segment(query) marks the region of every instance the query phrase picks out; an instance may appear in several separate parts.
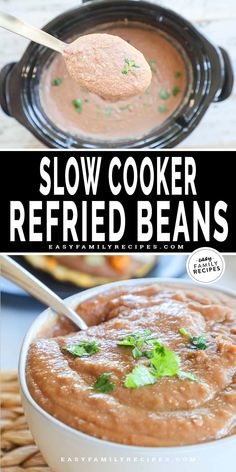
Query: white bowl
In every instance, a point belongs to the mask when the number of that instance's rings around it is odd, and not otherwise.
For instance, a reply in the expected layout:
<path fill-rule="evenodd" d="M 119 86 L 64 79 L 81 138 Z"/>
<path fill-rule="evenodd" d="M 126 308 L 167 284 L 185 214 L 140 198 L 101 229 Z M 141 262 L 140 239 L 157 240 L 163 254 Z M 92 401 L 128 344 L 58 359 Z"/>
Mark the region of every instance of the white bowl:
<path fill-rule="evenodd" d="M 212 471 L 217 472 L 231 469 L 235 461 L 236 435 L 207 443 L 187 446 L 171 447 L 140 447 L 124 445 L 98 439 L 71 428 L 53 417 L 40 407 L 31 396 L 27 386 L 25 372 L 26 362 L 29 346 L 32 341 L 45 325 L 56 316 L 51 309 L 47 309 L 39 315 L 30 328 L 24 340 L 19 361 L 19 374 L 22 400 L 28 423 L 35 440 L 48 464 L 54 472 L 121 472 L 142 472 L 146 471 L 153 472 L 206 472 Z M 170 282 L 174 284 L 188 285 L 196 287 L 193 283 L 176 279 L 139 279 L 117 282 L 87 290 L 70 297 L 66 301 L 70 307 L 75 307 L 81 302 L 103 291 L 114 287 L 127 285 L 128 286 Z M 223 292 L 236 297 L 236 292 L 224 290 Z M 212 290 L 222 290 L 213 288 Z"/>

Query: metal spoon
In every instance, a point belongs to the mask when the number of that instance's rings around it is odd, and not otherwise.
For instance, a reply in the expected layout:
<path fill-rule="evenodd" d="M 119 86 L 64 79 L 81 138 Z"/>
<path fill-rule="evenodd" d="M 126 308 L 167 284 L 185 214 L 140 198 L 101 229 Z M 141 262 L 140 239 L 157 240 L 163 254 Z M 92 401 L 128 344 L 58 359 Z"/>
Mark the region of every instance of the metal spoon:
<path fill-rule="evenodd" d="M 66 44 L 62 41 L 49 34 L 44 31 L 37 28 L 9 14 L 4 12 L 0 12 L 0 27 L 4 27 L 3 28 L 20 35 L 39 44 L 40 44 L 56 51 L 62 53 L 65 48 Z"/>
<path fill-rule="evenodd" d="M 69 74 L 79 85 L 87 90 L 100 96 L 104 99 L 115 101 L 144 93 L 151 83 L 152 75 L 150 67 L 142 53 L 126 41 L 116 35 L 101 33 L 83 35 L 68 44 L 35 27 L 20 20 L 15 17 L 0 11 L 0 26 L 10 31 L 18 34 L 58 52 L 63 55 L 66 67 Z M 100 67 L 95 67 L 97 63 Z M 128 73 L 132 68 L 132 73 Z"/>
<path fill-rule="evenodd" d="M 88 327 L 81 317 L 73 310 L 65 304 L 63 300 L 44 284 L 40 281 L 34 276 L 9 257 L 1 255 L 0 260 L 1 272 L 4 277 L 16 284 L 27 291 L 35 298 L 44 304 L 51 307 L 58 315 L 63 315 L 70 319 L 72 322 L 82 330 L 86 330 Z"/>

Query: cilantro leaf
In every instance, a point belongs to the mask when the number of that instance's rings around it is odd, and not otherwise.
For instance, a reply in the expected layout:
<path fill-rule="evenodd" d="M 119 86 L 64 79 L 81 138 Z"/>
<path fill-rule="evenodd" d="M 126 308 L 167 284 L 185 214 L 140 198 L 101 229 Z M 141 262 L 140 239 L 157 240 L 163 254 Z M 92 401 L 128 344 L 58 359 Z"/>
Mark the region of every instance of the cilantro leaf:
<path fill-rule="evenodd" d="M 165 348 L 163 344 L 158 341 L 158 339 L 154 338 L 150 338 L 148 339 L 147 339 L 146 343 L 150 346 L 154 348 L 160 352 L 160 353 L 164 353 Z"/>
<path fill-rule="evenodd" d="M 134 358 L 138 358 L 143 356 L 143 354 L 141 350 L 136 347 L 132 350 L 133 359 Z"/>
<path fill-rule="evenodd" d="M 62 84 L 63 80 L 62 78 L 58 77 L 54 79 L 53 79 L 51 83 L 53 87 L 54 86 L 58 86 Z"/>
<path fill-rule="evenodd" d="M 156 71 L 157 60 L 155 58 L 151 58 L 153 59 L 150 59 L 149 64 L 150 67 L 152 72 L 155 73 L 156 73 L 157 69 Z"/>
<path fill-rule="evenodd" d="M 126 375 L 125 383 L 125 387 L 130 388 L 136 388 L 152 384 L 154 384 L 156 381 L 154 377 L 151 373 L 149 369 L 143 365 L 137 365 L 132 371 L 132 372 Z"/>
<path fill-rule="evenodd" d="M 138 344 L 140 348 L 141 347 L 151 335 L 151 331 L 148 329 L 146 329 L 146 330 L 134 332 L 134 333 L 126 335 L 125 337 L 120 340 L 117 344 L 119 346 L 128 346 L 137 347 Z"/>
<path fill-rule="evenodd" d="M 180 328 L 179 331 L 180 334 L 184 336 L 190 338 L 188 337 L 192 337 L 191 336 L 188 331 L 184 328 Z"/>
<path fill-rule="evenodd" d="M 207 349 L 208 345 L 205 336 L 201 335 L 202 336 L 193 336 L 191 339 L 191 343 L 194 349 L 200 350 L 204 350 Z"/>
<path fill-rule="evenodd" d="M 172 90 L 172 94 L 174 97 L 178 95 L 180 92 L 181 91 L 179 86 L 175 85 Z"/>
<path fill-rule="evenodd" d="M 182 75 L 183 74 L 179 71 L 176 71 L 175 74 L 175 78 L 177 79 L 181 77 Z"/>
<path fill-rule="evenodd" d="M 110 117 L 112 113 L 113 110 L 112 107 L 107 107 L 105 110 L 105 115 L 108 117 Z"/>
<path fill-rule="evenodd" d="M 162 100 L 166 100 L 170 98 L 170 93 L 165 89 L 161 89 L 159 92 L 159 96 Z"/>
<path fill-rule="evenodd" d="M 115 384 L 110 382 L 111 376 L 113 374 L 109 373 L 102 373 L 104 374 L 100 375 L 93 386 L 93 389 L 98 392 L 103 393 L 104 393 L 115 390 Z"/>
<path fill-rule="evenodd" d="M 134 60 L 131 60 L 127 58 L 125 58 L 125 64 L 121 72 L 123 73 L 121 74 L 128 74 L 132 69 L 133 68 L 139 68 L 140 66 L 136 64 Z"/>
<path fill-rule="evenodd" d="M 153 356 L 150 360 L 151 364 L 154 369 L 153 375 L 157 377 L 175 376 L 178 372 L 180 367 L 180 358 L 175 352 L 168 349 L 161 345 L 160 347 L 156 346 L 153 352 Z"/>
<path fill-rule="evenodd" d="M 154 355 L 150 360 L 152 366 L 155 370 L 151 373 L 158 378 L 164 377 L 178 376 L 182 380 L 186 379 L 198 382 L 199 380 L 194 374 L 190 373 L 180 370 L 181 364 L 181 360 L 179 356 L 175 352 L 168 349 L 159 343 L 158 341 L 154 340 L 153 345 L 155 346 Z"/>
<path fill-rule="evenodd" d="M 198 382 L 199 380 L 194 374 L 179 370 L 178 373 L 178 377 L 182 380 L 188 379 L 189 380 L 193 381 Z"/>
<path fill-rule="evenodd" d="M 72 100 L 72 103 L 75 109 L 78 113 L 82 113 L 83 109 L 84 100 L 81 98 L 76 99 Z"/>
<path fill-rule="evenodd" d="M 204 335 L 197 336 L 193 336 L 184 328 L 180 328 L 179 331 L 180 334 L 188 338 L 190 343 L 190 348 L 198 350 L 203 350 L 207 349 L 208 345 L 206 338 Z"/>
<path fill-rule="evenodd" d="M 82 343 L 74 344 L 67 344 L 64 349 L 74 356 L 75 357 L 89 357 L 99 351 L 99 346 L 97 342 L 95 341 L 90 342 L 84 341 L 80 342 Z"/>
<path fill-rule="evenodd" d="M 137 358 L 142 356 L 143 354 L 141 350 L 141 349 L 145 343 L 147 343 L 150 338 L 151 332 L 149 329 L 147 329 L 143 331 L 138 331 L 128 335 L 121 339 L 117 344 L 119 346 L 133 347 L 132 354 L 134 358 Z"/>
<path fill-rule="evenodd" d="M 167 107 L 165 105 L 161 105 L 158 107 L 158 111 L 161 113 L 164 113 L 168 111 Z"/>
<path fill-rule="evenodd" d="M 150 350 L 144 350 L 143 352 L 142 350 L 142 355 L 148 359 L 151 359 L 153 356 L 153 352 L 152 350 L 148 351 Z"/>
<path fill-rule="evenodd" d="M 125 386 L 128 388 L 136 388 L 147 385 L 156 383 L 159 378 L 177 376 L 182 380 L 186 379 L 194 381 L 198 381 L 197 377 L 190 373 L 181 371 L 181 359 L 175 352 L 168 349 L 156 339 L 152 339 L 149 335 L 145 340 L 146 345 L 150 346 L 151 349 L 141 351 L 136 345 L 132 352 L 134 358 L 145 357 L 149 360 L 150 364 L 149 368 L 143 365 L 137 365 L 132 372 L 127 375 L 125 381 Z M 137 333 L 138 335 L 138 340 L 140 336 L 140 332 L 129 335 L 129 339 L 123 340 L 123 342 L 135 343 L 137 340 Z"/>

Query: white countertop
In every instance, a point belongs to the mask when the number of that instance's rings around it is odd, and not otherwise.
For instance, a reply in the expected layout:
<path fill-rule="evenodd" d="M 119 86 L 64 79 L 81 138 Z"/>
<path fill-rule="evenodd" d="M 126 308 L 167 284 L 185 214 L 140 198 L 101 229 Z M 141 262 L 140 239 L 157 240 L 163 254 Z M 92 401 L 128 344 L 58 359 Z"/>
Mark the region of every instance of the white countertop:
<path fill-rule="evenodd" d="M 236 73 L 236 0 L 230 0 L 189 0 L 153 0 L 153 2 L 173 9 L 199 26 L 203 33 L 209 36 L 210 40 L 223 47 L 229 52 Z M 227 101 L 217 104 L 212 104 L 196 130 L 181 144 L 181 148 L 236 148 L 236 87 L 235 85 L 233 94 Z M 82 1 L 46 0 L 35 1 L 29 0 L 0 0 L 0 9 L 20 17 L 36 26 L 41 27 L 63 11 L 78 6 Z M 44 148 L 43 144 L 39 143 L 24 127 L 0 111 L 0 148 Z M 28 43 L 25 39 L 0 29 L 0 42 L 1 46 L 0 67 L 10 62 L 19 60 Z"/>

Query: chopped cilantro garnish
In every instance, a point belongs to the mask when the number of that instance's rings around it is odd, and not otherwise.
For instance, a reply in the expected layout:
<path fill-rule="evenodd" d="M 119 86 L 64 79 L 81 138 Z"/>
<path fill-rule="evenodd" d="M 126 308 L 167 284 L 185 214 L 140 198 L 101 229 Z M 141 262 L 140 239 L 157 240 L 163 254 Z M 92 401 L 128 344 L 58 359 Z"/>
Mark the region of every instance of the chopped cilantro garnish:
<path fill-rule="evenodd" d="M 54 86 L 58 86 L 62 84 L 63 80 L 62 78 L 58 77 L 54 79 L 53 79 L 51 83 L 53 87 Z"/>
<path fill-rule="evenodd" d="M 141 334 L 141 332 L 135 333 L 124 338 L 118 345 L 133 346 L 134 348 L 132 352 L 134 358 L 146 357 L 150 363 L 149 367 L 142 365 L 137 365 L 132 372 L 127 375 L 125 381 L 125 386 L 128 388 L 137 388 L 142 386 L 156 383 L 159 378 L 177 376 L 181 379 L 186 379 L 194 381 L 198 381 L 198 379 L 192 374 L 180 370 L 181 364 L 181 359 L 175 352 L 168 349 L 156 339 L 150 337 L 150 330 L 146 330 L 145 334 Z M 141 350 L 144 344 L 149 346 L 150 349 L 146 350 Z"/>
<path fill-rule="evenodd" d="M 195 349 L 199 350 L 203 350 L 207 349 L 208 346 L 207 343 L 205 336 L 201 335 L 203 336 L 193 336 L 191 339 L 191 343 Z"/>
<path fill-rule="evenodd" d="M 207 349 L 208 345 L 207 341 L 204 335 L 197 336 L 193 336 L 189 333 L 187 332 L 185 328 L 180 328 L 179 331 L 179 333 L 187 338 L 189 338 L 188 339 L 190 343 L 190 347 L 193 349 L 199 350 L 203 350 Z"/>
<path fill-rule="evenodd" d="M 139 68 L 140 66 L 136 64 L 134 60 L 132 60 L 125 58 L 125 64 L 121 72 L 123 73 L 121 74 L 128 74 L 132 69 L 133 68 Z"/>
<path fill-rule="evenodd" d="M 112 113 L 113 110 L 112 107 L 107 107 L 105 110 L 105 115 L 108 117 L 110 117 Z"/>
<path fill-rule="evenodd" d="M 144 345 L 145 343 L 148 344 L 150 340 L 150 343 L 152 338 L 151 335 L 151 330 L 147 329 L 143 331 L 138 331 L 128 335 L 121 339 L 117 344 L 119 346 L 133 347 L 132 354 L 134 358 L 142 357 L 143 356 L 147 356 L 142 351 L 141 349 Z"/>
<path fill-rule="evenodd" d="M 177 374 L 178 376 L 181 380 L 185 380 L 185 379 L 193 381 L 198 382 L 199 380 L 194 374 L 187 372 L 179 370 Z"/>
<path fill-rule="evenodd" d="M 125 337 L 120 340 L 117 344 L 120 346 L 131 346 L 136 347 L 138 344 L 140 348 L 148 338 L 149 339 L 150 339 L 151 331 L 148 329 L 146 329 L 146 330 L 134 332 L 134 333 L 126 335 Z"/>
<path fill-rule="evenodd" d="M 182 75 L 183 74 L 179 71 L 176 71 L 175 74 L 175 78 L 177 79 L 181 77 Z"/>
<path fill-rule="evenodd" d="M 146 96 L 147 95 L 150 95 L 151 93 L 151 89 L 149 86 L 145 91 Z"/>
<path fill-rule="evenodd" d="M 141 387 L 147 385 L 154 384 L 156 381 L 154 377 L 151 373 L 149 369 L 143 365 L 137 365 L 132 371 L 132 372 L 127 375 L 126 374 L 125 385 L 128 388 L 136 388 Z"/>
<path fill-rule="evenodd" d="M 138 331 L 127 335 L 123 338 L 116 344 L 119 346 L 127 346 L 137 348 L 140 350 L 140 349 L 149 338 L 150 340 L 151 331 L 148 329 L 147 329 L 143 331 Z"/>
<path fill-rule="evenodd" d="M 165 105 L 161 105 L 158 107 L 158 111 L 161 113 L 164 113 L 168 111 L 167 107 Z"/>
<path fill-rule="evenodd" d="M 143 352 L 139 349 L 136 347 L 132 350 L 133 359 L 134 358 L 138 358 L 143 356 Z"/>
<path fill-rule="evenodd" d="M 190 337 L 192 336 L 187 332 L 188 331 L 184 328 L 180 328 L 179 331 L 180 334 L 184 336 L 189 338 Z"/>
<path fill-rule="evenodd" d="M 199 336 L 193 336 L 184 328 L 180 328 L 179 331 L 179 333 L 187 338 L 190 342 L 191 348 L 201 350 L 205 350 L 207 347 L 207 342 L 205 336 L 201 335 Z"/>
<path fill-rule="evenodd" d="M 72 102 L 73 105 L 75 109 L 78 113 L 82 113 L 83 109 L 84 100 L 81 98 L 77 99 L 74 99 Z"/>
<path fill-rule="evenodd" d="M 151 359 L 153 356 L 153 351 L 151 350 L 143 350 L 142 352 L 142 356 L 147 357 L 145 358 Z"/>
<path fill-rule="evenodd" d="M 175 85 L 172 90 L 172 94 L 174 97 L 178 95 L 180 93 L 180 89 L 179 86 Z"/>
<path fill-rule="evenodd" d="M 170 93 L 165 89 L 161 89 L 159 92 L 159 96 L 162 100 L 166 100 L 170 98 Z"/>
<path fill-rule="evenodd" d="M 100 375 L 93 386 L 93 389 L 98 392 L 105 393 L 111 391 L 113 391 L 115 388 L 115 384 L 110 382 L 111 376 L 113 374 L 109 373 L 102 373 L 104 374 Z"/>
<path fill-rule="evenodd" d="M 156 73 L 156 68 L 157 60 L 153 58 L 154 59 L 150 59 L 149 64 L 152 72 L 155 73 Z"/>
<path fill-rule="evenodd" d="M 65 350 L 67 351 L 75 357 L 87 357 L 91 356 L 97 352 L 99 351 L 99 344 L 95 341 L 90 342 L 84 341 L 80 342 L 82 343 L 74 344 L 68 344 L 65 346 Z"/>
<path fill-rule="evenodd" d="M 150 360 L 151 364 L 154 369 L 153 375 L 157 377 L 168 377 L 172 376 L 177 375 L 180 367 L 180 358 L 175 352 L 170 350 L 166 348 L 162 345 L 156 341 L 155 348 L 153 352 L 153 356 Z"/>

